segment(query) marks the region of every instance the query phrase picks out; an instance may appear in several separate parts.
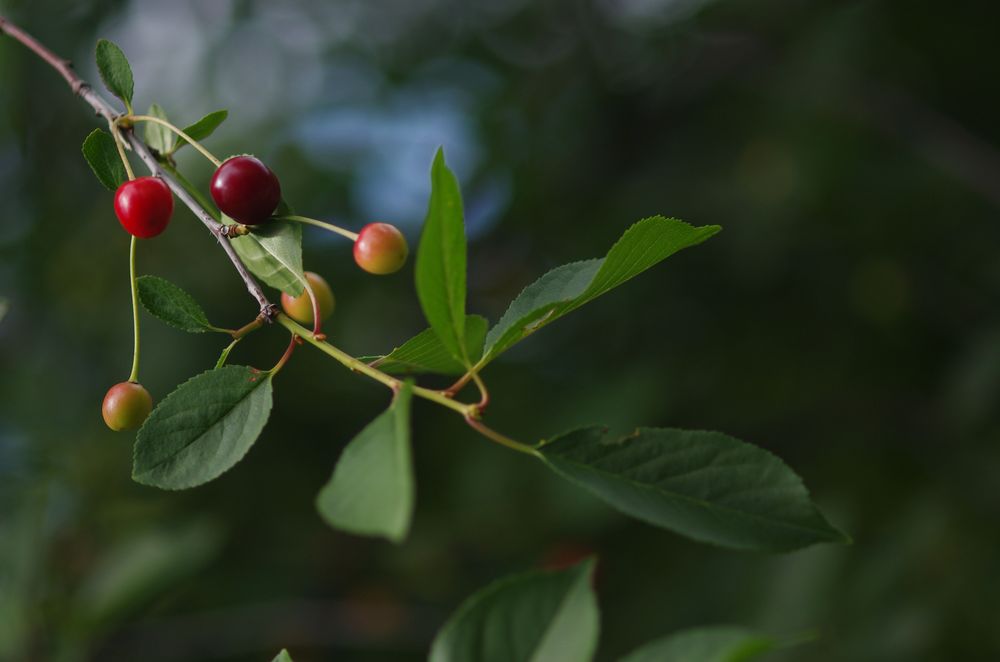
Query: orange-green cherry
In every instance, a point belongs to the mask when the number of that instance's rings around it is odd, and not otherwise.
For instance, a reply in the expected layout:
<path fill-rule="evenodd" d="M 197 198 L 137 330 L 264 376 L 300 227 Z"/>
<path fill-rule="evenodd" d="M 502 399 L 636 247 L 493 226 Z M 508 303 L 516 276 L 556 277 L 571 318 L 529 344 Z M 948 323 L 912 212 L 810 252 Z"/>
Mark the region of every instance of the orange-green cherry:
<path fill-rule="evenodd" d="M 308 291 L 304 290 L 299 296 L 294 297 L 283 292 L 281 296 L 282 307 L 287 315 L 299 323 L 309 325 L 314 323 L 312 303 Z M 317 300 L 321 320 L 325 320 L 333 313 L 335 302 L 333 293 L 328 283 L 316 273 L 307 271 L 304 275 Z"/>
<path fill-rule="evenodd" d="M 135 382 L 123 382 L 115 385 L 109 389 L 103 401 L 102 414 L 105 422 L 110 429 L 116 431 L 136 429 L 141 426 L 152 410 L 153 404 L 151 396 L 143 386 Z"/>
<path fill-rule="evenodd" d="M 403 267 L 408 255 L 408 247 L 405 237 L 394 225 L 379 222 L 369 224 L 363 227 L 359 234 L 354 246 L 354 256 L 356 263 L 364 270 L 375 275 L 384 275 L 394 273 Z"/>

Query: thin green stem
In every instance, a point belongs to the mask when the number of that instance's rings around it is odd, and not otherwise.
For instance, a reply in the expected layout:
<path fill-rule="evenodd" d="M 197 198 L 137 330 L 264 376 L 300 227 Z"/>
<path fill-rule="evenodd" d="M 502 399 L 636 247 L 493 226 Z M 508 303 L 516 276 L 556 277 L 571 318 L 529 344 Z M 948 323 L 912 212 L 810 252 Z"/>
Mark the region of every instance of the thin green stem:
<path fill-rule="evenodd" d="M 278 373 L 284 366 L 290 358 L 294 350 L 298 343 L 296 335 L 293 334 L 290 339 L 289 344 L 285 351 L 273 368 L 267 372 L 272 376 Z"/>
<path fill-rule="evenodd" d="M 296 215 L 283 215 L 274 217 L 278 220 L 292 221 L 315 226 L 335 233 L 345 237 L 353 241 L 357 241 L 359 235 L 355 233 L 330 223 L 307 217 Z"/>
<path fill-rule="evenodd" d="M 242 337 L 235 337 L 232 341 L 223 351 L 219 358 L 215 367 L 217 369 L 223 367 L 228 359 L 230 353 L 235 347 L 242 339 Z"/>
<path fill-rule="evenodd" d="M 490 402 L 490 398 L 488 390 L 482 378 L 475 372 L 470 372 L 472 378 L 476 385 L 481 397 L 478 407 L 480 411 L 486 408 Z"/>
<path fill-rule="evenodd" d="M 135 175 L 124 149 L 124 141 L 117 123 L 110 123 L 110 127 L 112 131 L 113 136 L 119 155 L 130 181 L 135 179 Z"/>
<path fill-rule="evenodd" d="M 130 246 L 130 279 L 134 329 L 134 348 L 132 368 L 128 381 L 137 383 L 140 360 L 140 328 L 138 304 L 137 279 L 136 272 L 136 254 L 137 238 L 132 235 Z"/>
<path fill-rule="evenodd" d="M 465 420 L 468 425 L 484 436 L 493 441 L 513 450 L 541 458 L 541 453 L 535 448 L 529 445 L 514 440 L 490 428 L 477 419 L 472 417 L 467 416 Z"/>
<path fill-rule="evenodd" d="M 168 121 L 154 116 L 144 115 L 133 115 L 129 114 L 128 118 L 133 121 L 144 121 L 156 123 L 166 127 L 182 138 L 194 147 L 218 168 L 223 163 L 197 141 L 192 138 L 182 130 Z"/>
<path fill-rule="evenodd" d="M 216 220 L 221 222 L 221 213 L 209 199 L 194 185 L 178 171 L 176 167 L 168 163 L 161 165 L 198 203 L 202 207 Z"/>
<path fill-rule="evenodd" d="M 450 386 L 442 391 L 442 392 L 452 396 L 456 394 L 469 383 L 469 381 L 477 378 L 479 372 L 485 364 L 484 362 L 484 358 L 482 358 L 454 383 Z"/>

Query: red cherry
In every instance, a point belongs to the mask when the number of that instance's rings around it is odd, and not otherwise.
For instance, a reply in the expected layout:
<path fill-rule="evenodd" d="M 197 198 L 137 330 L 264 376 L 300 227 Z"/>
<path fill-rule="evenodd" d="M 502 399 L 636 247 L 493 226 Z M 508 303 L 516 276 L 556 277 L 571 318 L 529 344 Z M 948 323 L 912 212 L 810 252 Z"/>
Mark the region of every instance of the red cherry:
<path fill-rule="evenodd" d="M 211 179 L 210 192 L 219 209 L 228 216 L 241 223 L 248 225 L 254 225 L 265 221 L 275 210 L 281 199 L 280 183 L 272 171 L 260 160 L 251 156 L 236 156 L 228 159 L 218 168 Z"/>
<path fill-rule="evenodd" d="M 156 177 L 148 176 L 125 182 L 117 189 L 114 203 L 116 215 L 124 229 L 131 234 L 140 238 L 152 238 L 163 232 L 169 223 L 174 206 L 172 193 L 164 181 Z"/>
<path fill-rule="evenodd" d="M 102 414 L 105 422 L 109 428 L 115 431 L 138 428 L 148 416 L 152 409 L 152 399 L 148 391 L 138 383 L 132 382 L 122 382 L 111 387 L 105 396 L 102 407 Z"/>
<path fill-rule="evenodd" d="M 355 243 L 353 252 L 356 263 L 367 272 L 378 275 L 384 275 L 396 272 L 405 264 L 408 254 L 408 247 L 405 237 L 395 226 L 385 223 L 371 223 L 362 228 Z"/>

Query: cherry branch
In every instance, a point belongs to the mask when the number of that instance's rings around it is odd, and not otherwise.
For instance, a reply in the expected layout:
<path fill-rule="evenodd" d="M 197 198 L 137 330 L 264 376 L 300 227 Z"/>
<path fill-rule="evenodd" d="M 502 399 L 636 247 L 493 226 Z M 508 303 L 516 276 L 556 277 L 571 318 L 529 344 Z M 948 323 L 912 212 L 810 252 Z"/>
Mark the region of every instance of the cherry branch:
<path fill-rule="evenodd" d="M 259 303 L 261 315 L 272 321 L 278 309 L 267 297 L 256 280 L 249 272 L 229 242 L 227 227 L 218 221 L 177 181 L 164 169 L 145 143 L 137 137 L 131 128 L 122 126 L 121 131 L 132 150 L 146 166 L 151 174 L 162 179 L 184 205 L 188 207 L 217 240 L 244 282 L 249 293 Z M 80 97 L 92 107 L 97 115 L 103 117 L 112 125 L 122 115 L 73 70 L 71 62 L 58 56 L 27 33 L 4 17 L 0 15 L 0 33 L 8 35 L 25 46 L 59 73 L 70 87 L 74 94 Z"/>
<path fill-rule="evenodd" d="M 226 226 L 216 220 L 188 189 L 189 184 L 177 173 L 164 168 L 143 141 L 136 136 L 131 126 L 122 121 L 128 117 L 117 111 L 85 81 L 73 71 L 71 62 L 59 57 L 13 23 L 0 15 L 0 34 L 6 34 L 24 45 L 59 73 L 69 85 L 72 91 L 90 105 L 98 116 L 105 118 L 113 130 L 120 131 L 132 150 L 144 163 L 152 175 L 160 177 L 217 239 L 246 285 L 247 291 L 260 303 L 260 317 L 244 329 L 251 330 L 261 321 L 278 321 L 294 335 L 286 353 L 273 370 L 278 371 L 294 349 L 296 336 L 315 346 L 353 371 L 361 373 L 395 390 L 402 384 L 398 380 L 324 342 L 325 337 L 314 329 L 312 333 L 278 312 L 278 308 L 270 302 L 238 256 L 229 241 L 231 234 L 241 234 L 237 226 Z M 413 394 L 460 413 L 471 428 L 493 441 L 523 453 L 537 455 L 537 451 L 529 445 L 511 439 L 481 423 L 480 416 L 490 399 L 484 385 L 476 372 L 477 365 L 450 388 L 443 392 L 414 386 Z M 466 404 L 452 400 L 454 393 L 471 379 L 475 380 L 481 396 L 480 403 Z M 242 329 L 233 333 L 235 343 L 244 335 Z M 315 298 L 313 298 L 314 319 L 318 319 Z"/>

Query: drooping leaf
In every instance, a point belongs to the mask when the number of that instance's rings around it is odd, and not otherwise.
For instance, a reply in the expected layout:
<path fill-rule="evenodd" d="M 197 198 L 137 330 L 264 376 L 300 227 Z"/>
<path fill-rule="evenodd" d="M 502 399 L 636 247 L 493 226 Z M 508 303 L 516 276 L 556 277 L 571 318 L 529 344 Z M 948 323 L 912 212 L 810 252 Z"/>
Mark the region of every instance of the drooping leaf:
<path fill-rule="evenodd" d="M 158 123 L 147 121 L 144 127 L 144 139 L 148 146 L 157 152 L 162 155 L 167 155 L 171 151 L 174 141 L 174 136 L 172 131 L 168 128 Z M 149 107 L 147 114 L 164 120 L 168 120 L 165 112 L 158 104 L 154 103 Z"/>
<path fill-rule="evenodd" d="M 848 542 L 847 536 L 830 525 L 811 500 L 800 478 L 777 457 L 762 449 L 717 432 L 643 428 L 626 437 L 606 441 L 603 429 L 595 427 L 570 432 L 538 447 L 546 463 L 559 474 L 590 491 L 625 514 L 698 540 L 747 551 L 783 552 L 822 542 Z"/>
<path fill-rule="evenodd" d="M 109 190 L 114 191 L 124 182 L 128 180 L 127 172 L 122 162 L 113 137 L 101 129 L 95 129 L 87 137 L 83 143 L 82 150 L 84 156 L 98 180 Z"/>
<path fill-rule="evenodd" d="M 249 270 L 267 284 L 293 296 L 300 296 L 304 289 L 304 275 L 302 259 L 302 235 L 301 226 L 297 223 L 272 219 L 253 227 L 250 234 L 230 239 L 231 244 Z M 234 220 L 223 214 L 222 222 L 227 225 L 235 224 Z"/>
<path fill-rule="evenodd" d="M 317 496 L 316 504 L 318 512 L 330 526 L 360 535 L 381 536 L 397 543 L 402 542 L 408 533 L 414 508 L 415 488 L 410 445 L 410 410 L 411 388 L 408 383 L 401 387 L 390 407 L 367 426 L 346 446 L 334 469 L 332 476 Z"/>
<path fill-rule="evenodd" d="M 293 662 L 292 658 L 286 649 L 282 649 L 273 659 L 272 662 Z"/>
<path fill-rule="evenodd" d="M 158 404 L 138 432 L 134 449 L 133 479 L 142 484 L 173 490 L 190 488 L 213 480 L 241 460 L 260 434 L 268 418 L 272 404 L 272 387 L 270 374 L 248 367 L 231 365 L 202 373 L 182 384 Z"/>
<path fill-rule="evenodd" d="M 203 310 L 193 297 L 176 285 L 161 277 L 146 275 L 137 278 L 137 285 L 139 300 L 147 311 L 165 323 L 181 330 L 193 333 L 200 333 L 219 330 L 210 324 Z"/>
<path fill-rule="evenodd" d="M 2 321 L 6 315 L 9 309 L 9 305 L 8 300 L 4 298 L 0 298 L 0 321 Z"/>
<path fill-rule="evenodd" d="M 194 140 L 199 142 L 210 136 L 228 117 L 228 111 L 224 109 L 209 113 L 197 121 L 183 128 L 184 133 L 188 135 Z M 183 138 L 176 135 L 171 151 L 175 151 L 189 143 Z"/>
<path fill-rule="evenodd" d="M 96 51 L 96 62 L 101 77 L 108 90 L 123 101 L 130 111 L 133 93 L 133 77 L 131 68 L 127 59 L 121 49 L 114 43 L 106 39 L 101 39 L 97 42 Z"/>
<path fill-rule="evenodd" d="M 599 635 L 599 614 L 596 599 L 591 586 L 593 562 L 588 560 L 574 567 L 558 572 L 533 572 L 500 580 L 481 590 L 465 601 L 451 617 L 435 638 L 429 658 L 430 662 L 510 662 L 516 660 L 540 662 L 585 662 L 593 657 Z"/>
<path fill-rule="evenodd" d="M 417 292 L 425 317 L 447 351 L 466 366 L 470 364 L 465 352 L 466 246 L 462 199 L 457 179 L 445 162 L 443 150 L 439 148 L 432 166 L 431 177 L 432 189 L 427 213 L 416 257 L 415 276 Z"/>
<path fill-rule="evenodd" d="M 510 304 L 509 308 L 487 335 L 484 363 L 488 362 L 528 335 L 641 273 L 680 250 L 701 243 L 721 230 L 719 226 L 695 227 L 676 219 L 655 216 L 640 221 L 631 226 L 613 246 L 605 257 L 567 264 L 552 270 L 530 285 Z"/>
<path fill-rule="evenodd" d="M 466 371 L 465 366 L 446 349 L 433 329 L 426 329 L 395 349 L 387 355 L 380 357 L 360 357 L 367 362 L 376 360 L 375 365 L 381 370 L 389 374 L 400 374 L 433 373 L 445 375 L 461 375 Z M 469 358 L 473 363 L 479 359 L 482 354 L 484 341 L 488 323 L 484 317 L 476 315 L 468 315 L 466 319 L 465 334 L 466 351 Z"/>
<path fill-rule="evenodd" d="M 746 662 L 776 648 L 776 642 L 771 638 L 747 628 L 732 626 L 711 626 L 681 631 L 650 642 L 620 660 L 624 662 Z"/>

